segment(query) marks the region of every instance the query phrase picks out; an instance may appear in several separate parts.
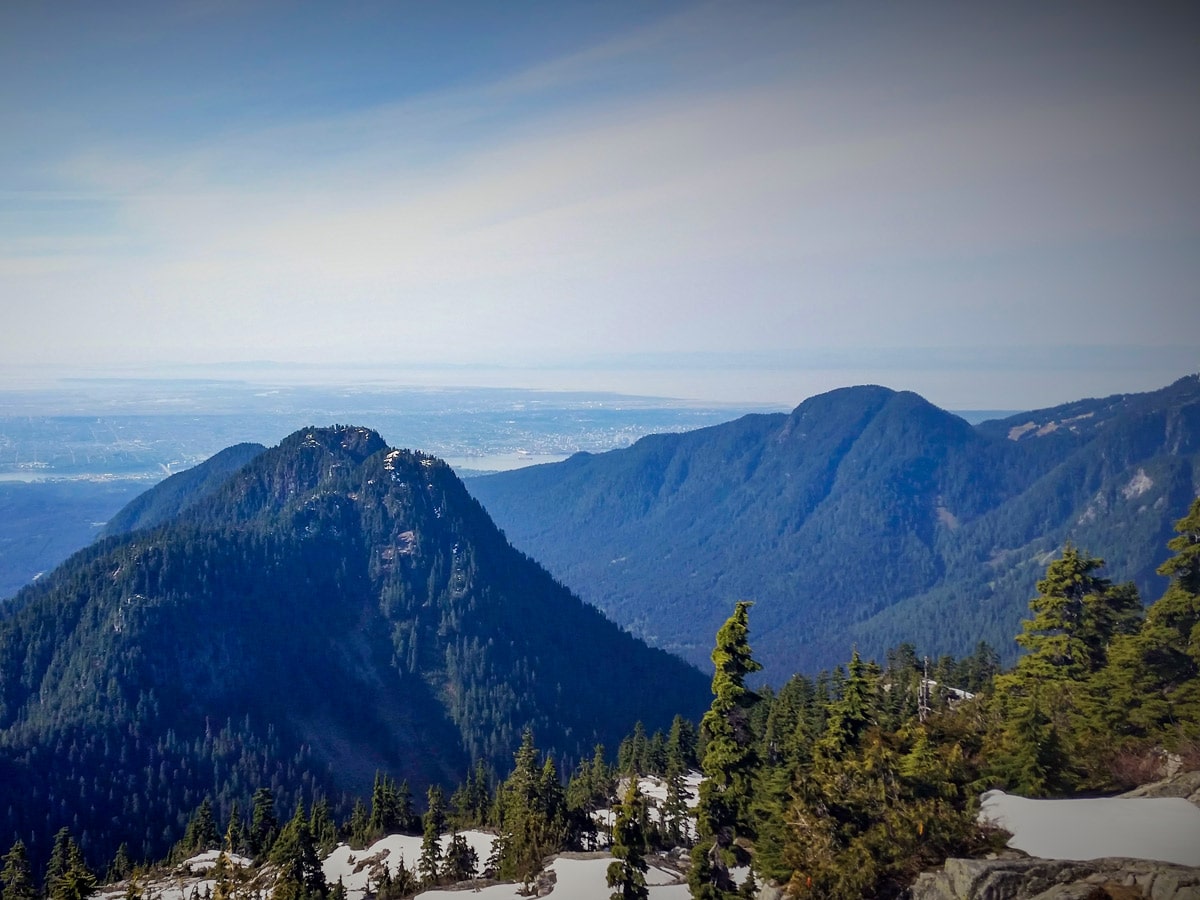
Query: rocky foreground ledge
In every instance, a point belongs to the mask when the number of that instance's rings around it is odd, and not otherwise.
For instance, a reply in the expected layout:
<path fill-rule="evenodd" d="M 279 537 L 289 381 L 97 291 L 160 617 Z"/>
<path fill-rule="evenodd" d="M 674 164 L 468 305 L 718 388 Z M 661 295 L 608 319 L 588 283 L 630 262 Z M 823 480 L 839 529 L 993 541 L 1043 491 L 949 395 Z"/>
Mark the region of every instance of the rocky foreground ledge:
<path fill-rule="evenodd" d="M 1043 859 L 1016 853 L 993 859 L 950 859 L 942 869 L 921 874 L 911 889 L 911 900 L 1200 900 L 1200 868 L 1167 862 L 1121 857 L 1111 857 L 1088 860 Z M 1200 771 L 1187 771 L 1120 795 L 1122 799 L 1183 798 L 1200 807 Z"/>
<path fill-rule="evenodd" d="M 1086 861 L 1050 860 L 1031 858 L 999 858 L 986 860 L 968 859 L 950 859 L 940 871 L 921 873 L 911 890 L 912 900 L 1200 900 L 1200 868 L 1137 859 L 1107 858 Z"/>

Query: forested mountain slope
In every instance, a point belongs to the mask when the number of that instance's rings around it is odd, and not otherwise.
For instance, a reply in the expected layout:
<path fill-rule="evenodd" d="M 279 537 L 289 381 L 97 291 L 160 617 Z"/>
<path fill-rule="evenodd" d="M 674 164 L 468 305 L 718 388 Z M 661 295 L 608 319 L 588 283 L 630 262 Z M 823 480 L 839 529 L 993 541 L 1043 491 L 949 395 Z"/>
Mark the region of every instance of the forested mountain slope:
<path fill-rule="evenodd" d="M 511 539 L 584 597 L 651 642 L 703 665 L 710 636 L 738 599 L 755 599 L 756 648 L 770 681 L 836 664 L 855 643 L 868 656 L 908 639 L 934 651 L 966 654 L 983 638 L 1006 654 L 1047 555 L 1069 538 L 1107 561 L 1113 579 L 1135 579 L 1151 597 L 1163 589 L 1155 571 L 1174 517 L 1200 488 L 1200 378 L 1191 375 L 1160 391 L 1083 401 L 973 426 L 911 393 L 873 386 L 842 389 L 808 399 L 789 415 L 751 416 L 695 432 L 647 437 L 630 448 L 471 480 L 470 489 Z"/>
<path fill-rule="evenodd" d="M 139 495 L 109 520 L 101 533 L 102 537 L 118 535 L 154 526 L 173 518 L 214 491 L 235 472 L 266 449 L 262 444 L 242 443 L 224 449 L 198 465 L 172 475 Z"/>
<path fill-rule="evenodd" d="M 707 678 L 674 657 L 643 645 L 572 595 L 531 560 L 512 549 L 446 464 L 429 456 L 388 448 L 377 434 L 364 428 L 306 429 L 252 458 L 215 488 L 210 484 L 162 525 L 101 540 L 13 598 L 0 624 L 0 828 L 36 844 L 66 825 L 86 844 L 92 834 L 112 835 L 112 821 L 143 823 L 145 832 L 127 836 L 133 853 L 155 857 L 166 850 L 202 797 L 210 795 L 223 816 L 236 799 L 245 811 L 256 787 L 272 787 L 285 810 L 301 795 L 324 794 L 337 805 L 342 791 L 367 794 L 377 768 L 422 785 L 459 780 L 473 757 L 506 768 L 526 726 L 546 749 L 570 763 L 602 742 L 614 747 L 637 719 L 664 729 L 676 713 L 695 715 L 708 702 Z M 92 855 L 111 855 L 115 846 L 84 846 Z"/>

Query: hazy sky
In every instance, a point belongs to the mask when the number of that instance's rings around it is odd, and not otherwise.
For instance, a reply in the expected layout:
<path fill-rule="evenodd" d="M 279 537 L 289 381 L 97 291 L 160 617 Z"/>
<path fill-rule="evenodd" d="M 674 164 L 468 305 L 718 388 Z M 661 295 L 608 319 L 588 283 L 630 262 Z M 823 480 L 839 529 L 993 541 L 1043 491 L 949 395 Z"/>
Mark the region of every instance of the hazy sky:
<path fill-rule="evenodd" d="M 943 406 L 1016 408 L 1160 386 L 1200 367 L 1200 59 L 1194 4 L 1085 3 L 553 2 L 36 2 L 8 0 L 0 5 L 0 386 L 31 370 L 238 373 L 259 360 L 319 367 L 273 371 L 413 381 L 593 389 L 791 403 L 827 387 L 870 381 L 919 391 Z"/>

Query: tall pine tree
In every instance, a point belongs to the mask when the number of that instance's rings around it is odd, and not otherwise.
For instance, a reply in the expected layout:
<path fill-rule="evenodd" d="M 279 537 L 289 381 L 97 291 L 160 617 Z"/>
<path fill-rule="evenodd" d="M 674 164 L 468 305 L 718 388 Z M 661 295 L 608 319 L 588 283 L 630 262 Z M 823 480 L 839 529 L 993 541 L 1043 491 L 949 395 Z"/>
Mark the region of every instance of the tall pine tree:
<path fill-rule="evenodd" d="M 688 879 L 695 900 L 722 900 L 735 896 L 737 888 L 729 874 L 730 863 L 738 862 L 733 851 L 735 838 L 751 836 L 750 811 L 753 778 L 758 762 L 754 736 L 751 729 L 750 712 L 757 698 L 744 682 L 748 676 L 762 668 L 753 658 L 749 642 L 748 612 L 751 602 L 739 601 L 733 614 L 718 631 L 713 652 L 714 674 L 712 684 L 713 702 L 701 721 L 701 734 L 706 744 L 702 764 L 705 780 L 701 785 L 697 816 L 700 841 L 692 852 L 693 865 Z"/>

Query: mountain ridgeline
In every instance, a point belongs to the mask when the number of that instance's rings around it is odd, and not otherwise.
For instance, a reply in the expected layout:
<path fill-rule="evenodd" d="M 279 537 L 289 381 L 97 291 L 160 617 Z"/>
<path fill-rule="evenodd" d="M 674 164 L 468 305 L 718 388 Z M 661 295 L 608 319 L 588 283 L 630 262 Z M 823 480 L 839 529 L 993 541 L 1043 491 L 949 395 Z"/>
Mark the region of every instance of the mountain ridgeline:
<path fill-rule="evenodd" d="M 153 858 L 179 837 L 186 817 L 207 794 L 224 816 L 236 800 L 244 811 L 256 787 L 271 787 L 284 810 L 318 794 L 345 806 L 345 793 L 366 795 L 378 769 L 409 780 L 414 788 L 459 780 L 475 758 L 505 771 L 527 727 L 546 750 L 570 765 L 602 742 L 614 748 L 636 720 L 664 729 L 676 714 L 696 715 L 707 702 L 707 679 L 664 651 L 649 648 L 614 625 L 510 546 L 448 466 L 430 456 L 388 448 L 377 433 L 341 426 L 298 431 L 273 449 L 234 447 L 182 480 L 168 479 L 110 525 L 109 534 L 9 601 L 0 628 L 0 825 L 44 851 L 49 835 L 67 825 L 92 855 L 111 855 L 112 822 L 145 823 L 145 832 L 125 835 L 133 852 Z"/>
<path fill-rule="evenodd" d="M 833 666 L 855 645 L 866 655 L 882 656 L 887 648 L 911 640 L 934 652 L 966 655 L 983 639 L 1012 659 L 1012 639 L 1048 557 L 1068 539 L 1107 561 L 1113 579 L 1136 581 L 1146 598 L 1160 595 L 1165 581 L 1155 574 L 1175 517 L 1200 491 L 1200 376 L 1189 376 L 1157 392 L 1083 401 L 973 426 L 912 393 L 868 385 L 811 397 L 790 414 L 754 415 L 693 432 L 650 436 L 625 449 L 470 480 L 470 489 L 514 543 L 618 622 L 655 644 L 704 665 L 711 636 L 739 598 L 755 600 L 756 651 L 769 681 Z"/>

